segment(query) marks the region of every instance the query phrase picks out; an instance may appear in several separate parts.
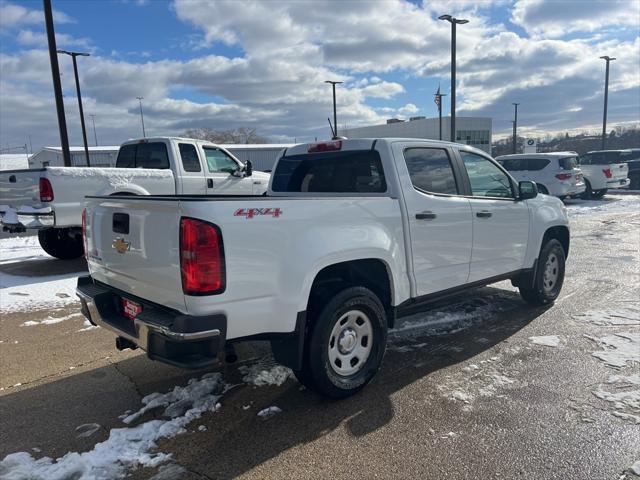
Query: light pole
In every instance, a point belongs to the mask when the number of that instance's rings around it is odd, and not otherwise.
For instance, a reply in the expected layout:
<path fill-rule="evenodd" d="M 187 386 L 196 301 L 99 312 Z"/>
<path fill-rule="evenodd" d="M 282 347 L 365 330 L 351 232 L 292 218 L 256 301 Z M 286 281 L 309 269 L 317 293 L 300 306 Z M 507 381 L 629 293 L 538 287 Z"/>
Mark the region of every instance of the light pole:
<path fill-rule="evenodd" d="M 58 60 L 56 53 L 56 43 L 51 2 L 51 0 L 43 0 L 45 21 L 48 43 L 50 61 L 56 106 L 60 137 L 64 166 L 71 166 L 71 161 L 68 137 L 64 107 Z"/>
<path fill-rule="evenodd" d="M 337 121 L 336 98 L 336 84 L 340 84 L 344 82 L 336 81 L 330 81 L 328 80 L 324 82 L 332 85 L 333 95 L 333 116 L 334 120 L 333 131 L 333 135 L 334 139 L 337 138 Z"/>
<path fill-rule="evenodd" d="M 440 91 L 440 85 L 436 94 L 434 94 L 435 98 L 435 102 L 438 108 L 439 120 L 439 140 L 442 140 L 442 97 L 446 96 L 446 94 L 442 94 Z"/>
<path fill-rule="evenodd" d="M 517 121 L 518 107 L 519 103 L 513 103 L 513 104 L 515 108 L 515 112 L 513 126 L 513 149 L 512 153 L 514 154 L 518 152 L 516 152 L 517 138 Z"/>
<path fill-rule="evenodd" d="M 79 80 L 76 57 L 81 56 L 90 56 L 90 53 L 74 52 L 63 50 L 57 50 L 57 53 L 61 54 L 65 54 L 71 56 L 73 61 L 74 72 L 76 87 L 82 131 L 87 166 L 90 166 L 89 152 L 88 149 L 86 131 L 80 87 Z"/>
<path fill-rule="evenodd" d="M 146 134 L 145 129 L 143 112 L 142 105 L 142 99 L 145 97 L 138 96 L 140 97 L 136 97 L 139 101 L 139 105 L 141 120 L 143 135 L 144 138 L 146 138 Z"/>
<path fill-rule="evenodd" d="M 451 141 L 456 142 L 455 113 L 456 92 L 455 88 L 456 84 L 456 24 L 467 24 L 469 21 L 465 19 L 458 19 L 449 15 L 441 15 L 438 19 L 448 21 L 451 23 L 451 97 Z"/>
<path fill-rule="evenodd" d="M 606 138 L 606 126 L 607 120 L 608 98 L 609 70 L 610 61 L 616 60 L 616 57 L 602 56 L 600 58 L 606 61 L 605 85 L 604 98 L 603 126 L 602 137 L 601 150 L 605 150 Z"/>
<path fill-rule="evenodd" d="M 89 115 L 92 120 L 94 135 L 95 146 L 98 146 L 97 136 L 95 122 L 95 115 L 93 114 L 91 115 Z"/>

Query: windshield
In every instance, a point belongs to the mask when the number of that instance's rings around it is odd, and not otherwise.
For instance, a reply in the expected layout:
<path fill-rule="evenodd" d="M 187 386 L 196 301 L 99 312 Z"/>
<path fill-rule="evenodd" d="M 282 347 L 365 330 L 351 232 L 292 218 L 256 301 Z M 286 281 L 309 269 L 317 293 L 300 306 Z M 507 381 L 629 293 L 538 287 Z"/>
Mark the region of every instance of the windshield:
<path fill-rule="evenodd" d="M 572 157 L 568 157 L 562 158 L 559 160 L 560 166 L 562 169 L 567 170 L 571 170 L 578 167 L 578 161 L 577 157 L 573 156 Z"/>

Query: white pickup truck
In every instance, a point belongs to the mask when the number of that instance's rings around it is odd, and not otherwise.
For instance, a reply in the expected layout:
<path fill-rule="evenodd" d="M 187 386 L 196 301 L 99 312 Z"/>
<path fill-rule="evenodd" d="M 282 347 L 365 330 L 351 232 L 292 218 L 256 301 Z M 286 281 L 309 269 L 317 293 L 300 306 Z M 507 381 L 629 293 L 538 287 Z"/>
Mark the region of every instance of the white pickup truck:
<path fill-rule="evenodd" d="M 566 211 L 560 199 L 538 194 L 534 182 L 517 182 L 497 163 L 480 150 L 454 143 L 408 139 L 357 139 L 298 145 L 284 151 L 274 168 L 267 195 L 210 198 L 193 196 L 87 197 L 84 230 L 90 276 L 79 278 L 77 290 L 84 315 L 92 322 L 116 333 L 118 349 L 142 347 L 150 358 L 183 367 L 211 366 L 227 344 L 248 339 L 270 339 L 276 361 L 291 367 L 304 385 L 330 397 L 343 397 L 355 393 L 371 379 L 380 366 L 385 350 L 388 329 L 410 308 L 470 288 L 510 278 L 526 301 L 540 305 L 554 302 L 562 286 L 570 239 Z"/>
<path fill-rule="evenodd" d="M 5 231 L 20 232 L 30 229 L 37 229 L 40 243 L 48 254 L 61 259 L 77 258 L 83 255 L 81 233 L 81 218 L 85 195 L 216 194 L 230 195 L 247 194 L 262 194 L 266 192 L 269 175 L 262 172 L 253 172 L 250 162 L 244 164 L 223 148 L 205 141 L 170 137 L 155 137 L 127 141 L 120 148 L 115 168 L 47 167 L 40 169 L 6 171 L 0 172 L 0 221 Z"/>
<path fill-rule="evenodd" d="M 594 151 L 579 157 L 579 166 L 583 173 L 586 189 L 582 196 L 586 199 L 603 197 L 610 188 L 628 188 L 631 182 L 628 176 L 629 170 L 629 166 L 625 163 L 619 161 L 617 156 L 611 156 L 605 151 Z"/>

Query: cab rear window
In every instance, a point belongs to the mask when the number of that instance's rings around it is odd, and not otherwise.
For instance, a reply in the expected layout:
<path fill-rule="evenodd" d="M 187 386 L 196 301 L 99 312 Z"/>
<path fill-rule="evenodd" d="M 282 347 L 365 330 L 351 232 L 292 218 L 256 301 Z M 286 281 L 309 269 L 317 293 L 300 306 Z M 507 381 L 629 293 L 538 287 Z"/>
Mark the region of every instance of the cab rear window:
<path fill-rule="evenodd" d="M 119 151 L 116 163 L 116 167 L 121 168 L 166 169 L 170 168 L 166 144 L 163 142 L 144 142 L 146 143 L 130 144 L 122 146 Z"/>
<path fill-rule="evenodd" d="M 346 151 L 306 154 L 283 157 L 278 162 L 272 181 L 272 190 L 276 192 L 307 192 L 330 193 L 381 193 L 386 191 L 387 187 L 380 157 L 378 152 L 370 150 L 353 150 Z"/>

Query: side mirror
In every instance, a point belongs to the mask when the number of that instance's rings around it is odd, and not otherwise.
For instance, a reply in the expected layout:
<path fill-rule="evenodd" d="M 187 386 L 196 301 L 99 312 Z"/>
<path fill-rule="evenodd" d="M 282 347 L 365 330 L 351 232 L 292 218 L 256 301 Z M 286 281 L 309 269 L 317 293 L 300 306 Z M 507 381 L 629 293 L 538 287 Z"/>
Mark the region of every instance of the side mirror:
<path fill-rule="evenodd" d="M 520 181 L 518 187 L 519 191 L 519 195 L 518 200 L 524 200 L 529 199 L 537 197 L 538 193 L 538 189 L 536 183 L 529 181 Z"/>
<path fill-rule="evenodd" d="M 253 169 L 252 164 L 250 160 L 247 160 L 245 164 L 244 170 L 245 172 L 245 176 L 248 177 L 252 176 L 252 173 Z"/>

